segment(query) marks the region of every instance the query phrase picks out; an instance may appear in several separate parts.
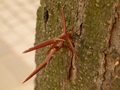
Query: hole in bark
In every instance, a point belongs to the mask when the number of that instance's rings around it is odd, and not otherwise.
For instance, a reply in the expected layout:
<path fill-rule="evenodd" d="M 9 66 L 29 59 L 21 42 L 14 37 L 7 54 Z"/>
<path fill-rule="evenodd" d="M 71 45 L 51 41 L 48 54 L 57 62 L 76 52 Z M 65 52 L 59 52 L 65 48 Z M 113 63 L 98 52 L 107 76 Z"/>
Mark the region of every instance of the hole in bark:
<path fill-rule="evenodd" d="M 45 28 L 45 33 L 46 31 L 46 27 L 49 16 L 48 12 L 47 7 L 44 7 L 44 22 L 45 26 L 44 24 Z"/>
<path fill-rule="evenodd" d="M 80 37 L 82 33 L 83 23 L 81 23 L 79 28 L 80 32 Z"/>

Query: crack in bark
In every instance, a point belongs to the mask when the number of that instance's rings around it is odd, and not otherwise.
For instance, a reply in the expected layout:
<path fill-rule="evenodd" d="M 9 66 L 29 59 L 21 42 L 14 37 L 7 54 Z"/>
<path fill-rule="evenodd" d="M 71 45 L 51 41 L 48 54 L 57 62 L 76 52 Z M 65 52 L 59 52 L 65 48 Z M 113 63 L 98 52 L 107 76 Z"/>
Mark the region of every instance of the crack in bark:
<path fill-rule="evenodd" d="M 84 18 L 85 4 L 85 0 L 81 0 L 78 4 L 78 9 L 76 17 L 76 24 L 78 27 L 77 28 L 78 32 L 77 33 L 79 36 L 80 38 L 83 32 L 83 26 Z"/>
<path fill-rule="evenodd" d="M 114 57 L 110 54 L 104 53 L 104 69 L 102 82 L 100 86 L 99 90 L 105 90 L 109 87 L 110 87 L 114 80 L 114 77 L 117 76 L 113 73 L 115 73 L 115 68 L 114 61 L 117 59 L 113 58 Z M 115 21 L 112 26 L 112 28 L 110 34 L 110 38 L 108 42 L 108 46 L 105 51 L 106 53 L 106 51 L 111 52 L 110 49 L 113 48 L 114 45 L 117 40 L 116 39 L 117 32 L 116 34 L 117 31 L 116 28 L 117 30 L 116 26 L 117 28 L 119 24 L 116 24 L 120 21 L 117 19 L 119 19 L 120 5 L 118 5 L 115 9 L 115 13 L 117 13 L 117 17 L 115 17 Z"/>
<path fill-rule="evenodd" d="M 115 13 L 117 13 L 117 17 L 115 17 L 115 21 L 112 26 L 112 28 L 110 34 L 109 44 L 108 48 L 110 49 L 110 48 L 112 44 L 112 38 L 115 36 L 113 34 L 116 27 L 116 24 L 118 16 L 117 7 L 115 9 Z"/>
<path fill-rule="evenodd" d="M 69 72 L 67 80 L 70 82 L 74 81 L 76 76 L 75 72 L 74 69 L 75 71 L 75 66 L 73 65 L 74 59 L 73 58 L 73 54 L 72 52 L 72 56 L 69 63 Z"/>
<path fill-rule="evenodd" d="M 67 79 L 65 79 L 63 88 L 65 88 L 62 90 L 69 90 L 70 89 L 69 85 L 71 81 L 72 83 L 76 78 L 76 68 L 74 64 L 75 64 L 75 57 L 73 53 L 69 52 L 70 56 L 69 54 L 68 66 L 67 71 L 68 72 Z"/>
<path fill-rule="evenodd" d="M 103 74 L 103 81 L 104 83 L 106 73 L 107 71 L 106 67 L 107 65 L 107 54 L 104 54 L 104 59 L 105 61 L 104 66 L 105 72 Z"/>
<path fill-rule="evenodd" d="M 73 54 L 72 52 L 72 56 L 70 60 L 69 72 L 68 77 L 68 81 L 71 82 L 72 81 L 73 69 L 74 69 L 72 64 L 73 62 Z"/>
<path fill-rule="evenodd" d="M 83 25 L 83 21 L 80 25 L 80 37 L 82 35 Z"/>
<path fill-rule="evenodd" d="M 112 41 L 114 29 L 116 24 L 116 19 L 118 18 L 115 18 L 115 22 L 113 24 L 110 34 L 109 44 L 108 48 L 110 49 L 111 45 L 112 45 Z"/>
<path fill-rule="evenodd" d="M 109 61 L 108 60 L 109 56 L 108 55 L 104 53 L 104 59 L 105 63 L 104 61 L 104 67 L 103 78 L 101 86 L 101 89 L 99 90 L 105 90 L 106 85 L 105 81 L 106 83 L 107 77 L 106 78 L 107 71 L 109 71 L 107 68 Z"/>
<path fill-rule="evenodd" d="M 46 6 L 45 8 L 44 6 L 44 23 L 45 33 L 46 31 L 46 27 L 49 17 L 48 11 Z"/>

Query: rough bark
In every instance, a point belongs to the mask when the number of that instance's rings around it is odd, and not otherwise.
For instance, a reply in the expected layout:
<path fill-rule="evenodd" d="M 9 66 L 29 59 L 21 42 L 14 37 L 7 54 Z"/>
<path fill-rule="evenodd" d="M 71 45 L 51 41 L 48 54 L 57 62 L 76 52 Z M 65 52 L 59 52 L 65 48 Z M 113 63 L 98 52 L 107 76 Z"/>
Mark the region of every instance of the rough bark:
<path fill-rule="evenodd" d="M 118 59 L 120 56 L 120 11 L 119 0 L 59 0 L 41 0 L 41 5 L 38 10 L 37 14 L 36 37 L 35 44 L 38 44 L 42 42 L 55 37 L 61 34 L 62 32 L 62 17 L 61 8 L 65 5 L 64 9 L 66 22 L 67 30 L 71 30 L 74 25 L 75 25 L 75 30 L 72 39 L 73 44 L 74 44 L 79 60 L 76 59 L 75 55 L 71 52 L 64 49 L 61 49 L 54 57 L 50 62 L 49 66 L 47 66 L 40 71 L 37 75 L 35 81 L 35 90 L 119 90 L 120 86 L 120 68 L 119 66 L 115 67 L 115 63 Z M 48 49 L 48 47 L 43 47 L 45 48 L 37 49 L 35 59 L 37 67 L 47 56 L 45 54 Z M 68 45 L 67 42 L 66 45 Z"/>

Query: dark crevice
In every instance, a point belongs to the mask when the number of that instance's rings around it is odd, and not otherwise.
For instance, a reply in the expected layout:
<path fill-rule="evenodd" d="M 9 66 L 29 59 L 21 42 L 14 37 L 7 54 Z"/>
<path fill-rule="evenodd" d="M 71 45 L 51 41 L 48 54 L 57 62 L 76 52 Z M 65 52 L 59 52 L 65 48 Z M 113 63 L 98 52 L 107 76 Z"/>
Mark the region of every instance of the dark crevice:
<path fill-rule="evenodd" d="M 113 33 L 116 23 L 116 17 L 115 19 L 115 23 L 114 21 L 113 26 L 110 33 L 109 46 L 108 48 L 110 48 L 112 43 Z"/>
<path fill-rule="evenodd" d="M 67 80 L 70 82 L 72 81 L 72 80 L 74 67 L 73 66 L 73 54 L 72 52 L 72 56 L 69 62 L 69 66 L 68 73 L 69 71 L 68 76 Z"/>
<path fill-rule="evenodd" d="M 104 77 L 103 82 L 105 79 L 105 75 L 107 71 L 106 67 L 107 65 L 107 55 L 106 53 L 104 59 L 105 61 L 104 66 L 105 72 L 103 74 L 103 79 Z"/>
<path fill-rule="evenodd" d="M 49 16 L 48 12 L 47 7 L 44 7 L 44 21 L 45 33 L 46 31 L 46 27 L 48 20 Z"/>
<path fill-rule="evenodd" d="M 80 3 L 78 5 L 78 10 L 76 14 L 76 23 L 78 27 L 77 28 L 76 34 L 79 35 L 79 39 L 83 33 L 82 34 L 83 30 L 83 26 L 85 18 L 84 16 L 85 6 L 86 8 L 85 0 L 84 0 L 80 1 Z"/>
<path fill-rule="evenodd" d="M 81 23 L 79 28 L 80 32 L 80 37 L 82 35 L 83 23 Z"/>
<path fill-rule="evenodd" d="M 76 68 L 74 64 L 75 62 L 75 57 L 74 53 L 68 52 L 70 53 L 68 61 L 68 65 L 67 72 L 68 72 L 67 77 L 65 83 L 66 81 L 66 86 L 65 87 L 66 89 L 64 90 L 69 90 L 70 88 L 69 84 L 70 86 L 70 82 L 73 82 L 76 78 Z M 74 43 L 73 46 L 75 47 Z"/>
<path fill-rule="evenodd" d="M 68 64 L 67 73 L 68 71 L 67 78 L 65 80 L 64 87 L 63 85 L 64 90 L 69 90 L 70 88 L 69 84 L 72 80 L 74 67 L 73 69 L 73 53 L 71 53 L 69 57 Z"/>
<path fill-rule="evenodd" d="M 104 90 L 104 86 L 103 88 L 104 84 L 103 86 L 105 79 L 106 81 L 106 77 L 105 76 L 107 71 L 106 66 L 107 68 L 107 54 L 104 53 L 104 59 L 105 61 L 104 66 L 104 70 L 102 83 L 100 89 L 100 90 Z"/>

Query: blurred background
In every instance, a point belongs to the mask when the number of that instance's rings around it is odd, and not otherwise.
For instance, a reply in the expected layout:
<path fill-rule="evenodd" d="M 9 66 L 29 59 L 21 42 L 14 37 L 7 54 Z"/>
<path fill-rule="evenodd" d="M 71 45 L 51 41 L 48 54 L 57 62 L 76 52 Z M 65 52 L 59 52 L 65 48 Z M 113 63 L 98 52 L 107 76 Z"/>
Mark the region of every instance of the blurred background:
<path fill-rule="evenodd" d="M 34 51 L 29 53 L 23 54 L 21 53 L 25 50 L 34 45 L 35 36 L 36 18 L 37 18 L 36 13 L 38 8 L 40 4 L 40 0 L 0 0 L 0 90 L 33 90 L 34 88 L 34 80 L 35 76 L 27 82 L 23 84 L 22 83 L 35 68 L 35 64 L 34 59 L 35 52 Z"/>

